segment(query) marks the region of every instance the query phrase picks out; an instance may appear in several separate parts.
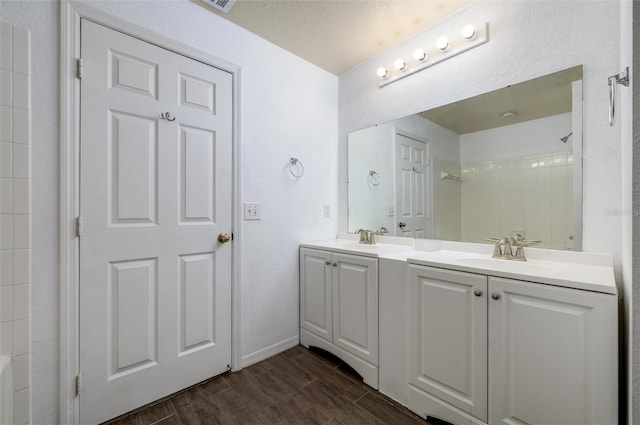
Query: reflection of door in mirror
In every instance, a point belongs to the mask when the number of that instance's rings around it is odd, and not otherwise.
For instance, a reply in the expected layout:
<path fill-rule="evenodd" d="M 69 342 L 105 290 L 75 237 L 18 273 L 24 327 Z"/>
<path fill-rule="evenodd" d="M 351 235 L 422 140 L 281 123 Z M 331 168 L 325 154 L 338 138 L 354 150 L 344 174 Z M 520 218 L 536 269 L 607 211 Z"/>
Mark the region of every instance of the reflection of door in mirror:
<path fill-rule="evenodd" d="M 581 250 L 582 222 L 582 65 L 449 104 L 350 133 L 348 142 L 349 232 L 359 228 L 376 229 L 384 225 L 395 235 L 481 243 L 488 237 L 513 237 L 517 232 L 528 239 L 542 240 L 541 248 Z M 412 162 L 409 144 L 401 152 L 394 141 L 427 141 L 424 171 Z M 416 231 L 410 220 L 417 211 L 426 216 L 425 232 Z M 380 176 L 380 186 L 367 186 L 367 178 L 372 169 Z M 424 199 L 416 199 L 415 195 L 424 195 Z M 406 223 L 403 231 L 399 223 Z"/>
<path fill-rule="evenodd" d="M 394 135 L 395 143 L 395 164 L 396 218 L 397 226 L 395 234 L 399 236 L 418 238 L 426 238 L 431 237 L 429 204 L 430 192 L 429 154 L 427 140 L 396 130 Z"/>

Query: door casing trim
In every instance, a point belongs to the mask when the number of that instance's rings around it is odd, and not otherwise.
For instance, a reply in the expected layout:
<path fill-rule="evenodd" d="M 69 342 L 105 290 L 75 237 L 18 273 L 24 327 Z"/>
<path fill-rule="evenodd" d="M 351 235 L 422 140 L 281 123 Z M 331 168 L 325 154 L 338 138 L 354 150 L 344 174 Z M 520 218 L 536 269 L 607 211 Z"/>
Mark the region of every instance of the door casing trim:
<path fill-rule="evenodd" d="M 230 73 L 233 81 L 233 109 L 232 138 L 233 148 L 232 229 L 234 240 L 232 247 L 232 275 L 231 290 L 232 302 L 231 325 L 231 368 L 235 370 L 241 368 L 240 325 L 240 235 L 241 230 L 240 209 L 240 86 L 241 70 L 239 66 L 171 39 L 160 34 L 147 30 L 76 1 L 62 0 L 60 8 L 60 112 L 59 189 L 60 195 L 59 218 L 59 295 L 59 330 L 58 423 L 79 425 L 79 400 L 76 394 L 76 377 L 80 371 L 79 356 L 79 239 L 76 235 L 76 218 L 79 214 L 79 193 L 80 81 L 76 77 L 76 61 L 80 56 L 80 21 L 84 18 L 118 31 Z"/>

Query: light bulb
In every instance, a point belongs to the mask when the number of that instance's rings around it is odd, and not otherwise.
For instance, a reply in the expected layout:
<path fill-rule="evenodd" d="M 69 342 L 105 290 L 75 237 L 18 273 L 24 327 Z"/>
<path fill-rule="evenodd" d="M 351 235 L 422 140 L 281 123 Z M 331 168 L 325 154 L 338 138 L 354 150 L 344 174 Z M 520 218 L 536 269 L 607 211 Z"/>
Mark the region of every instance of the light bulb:
<path fill-rule="evenodd" d="M 377 69 L 377 75 L 381 78 L 387 78 L 389 75 L 389 73 L 387 69 L 383 67 L 381 67 Z"/>
<path fill-rule="evenodd" d="M 441 36 L 443 37 L 438 38 L 436 42 L 437 47 L 441 50 L 444 51 L 450 50 L 449 49 L 449 42 L 447 37 L 445 36 Z"/>
<path fill-rule="evenodd" d="M 394 67 L 399 70 L 403 70 L 406 68 L 406 64 L 404 60 L 400 58 L 394 62 Z"/>
<path fill-rule="evenodd" d="M 415 50 L 413 54 L 414 59 L 415 59 L 421 62 L 426 60 L 428 56 L 427 55 L 427 54 L 423 49 L 419 48 Z"/>
<path fill-rule="evenodd" d="M 462 36 L 467 39 L 471 40 L 475 39 L 476 35 L 476 31 L 474 26 L 470 24 L 463 26 L 462 32 Z"/>

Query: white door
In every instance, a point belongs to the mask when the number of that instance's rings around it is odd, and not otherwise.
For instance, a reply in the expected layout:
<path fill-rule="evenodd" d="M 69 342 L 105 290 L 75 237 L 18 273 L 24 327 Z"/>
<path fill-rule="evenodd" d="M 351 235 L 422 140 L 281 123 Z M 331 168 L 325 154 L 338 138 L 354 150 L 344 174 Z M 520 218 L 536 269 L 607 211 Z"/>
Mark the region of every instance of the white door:
<path fill-rule="evenodd" d="M 300 319 L 301 327 L 332 343 L 333 322 L 332 317 L 332 256 L 330 252 L 305 248 L 300 248 Z"/>
<path fill-rule="evenodd" d="M 396 213 L 396 235 L 414 238 L 427 238 L 431 236 L 429 218 L 429 174 L 428 170 L 429 164 L 428 143 L 396 132 L 395 137 Z"/>
<path fill-rule="evenodd" d="M 490 424 L 538 424 L 542 425 L 563 424 L 617 424 L 617 364 L 616 297 L 611 295 L 489 277 L 489 362 Z"/>
<path fill-rule="evenodd" d="M 467 413 L 486 423 L 487 415 L 487 276 L 419 266 L 410 266 L 410 298 L 409 315 L 410 319 L 409 358 L 410 384 Z M 409 405 L 411 409 L 424 415 L 421 407 Z M 438 416 L 432 412 L 425 412 L 429 415 Z"/>
<path fill-rule="evenodd" d="M 345 350 L 375 365 L 378 365 L 378 286 L 377 259 L 368 257 L 338 254 L 333 254 L 333 287 L 334 343 Z"/>
<path fill-rule="evenodd" d="M 99 423 L 227 370 L 231 357 L 231 245 L 218 242 L 218 233 L 232 233 L 232 75 L 228 73 L 83 19 L 81 23 L 81 52 L 85 70 L 81 81 L 80 206 L 84 229 L 80 241 L 80 365 L 83 387 L 80 397 L 80 424 Z"/>

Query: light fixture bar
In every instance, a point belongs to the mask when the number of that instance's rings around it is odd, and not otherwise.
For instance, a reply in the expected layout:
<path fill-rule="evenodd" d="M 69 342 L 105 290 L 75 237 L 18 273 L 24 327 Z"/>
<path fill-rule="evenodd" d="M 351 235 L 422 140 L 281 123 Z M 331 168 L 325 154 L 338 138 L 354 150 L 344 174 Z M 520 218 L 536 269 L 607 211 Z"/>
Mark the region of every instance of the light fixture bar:
<path fill-rule="evenodd" d="M 425 52 L 428 59 L 418 63 L 411 67 L 407 64 L 402 72 L 394 76 L 389 75 L 379 82 L 379 87 L 381 88 L 395 82 L 456 56 L 488 42 L 489 40 L 489 24 L 488 22 L 483 26 L 475 28 L 475 32 L 471 38 L 459 36 L 449 43 L 447 50 L 443 50 L 437 47 L 432 54 L 431 51 Z"/>

